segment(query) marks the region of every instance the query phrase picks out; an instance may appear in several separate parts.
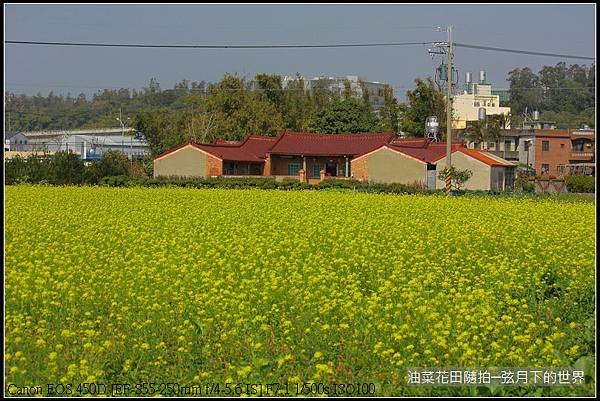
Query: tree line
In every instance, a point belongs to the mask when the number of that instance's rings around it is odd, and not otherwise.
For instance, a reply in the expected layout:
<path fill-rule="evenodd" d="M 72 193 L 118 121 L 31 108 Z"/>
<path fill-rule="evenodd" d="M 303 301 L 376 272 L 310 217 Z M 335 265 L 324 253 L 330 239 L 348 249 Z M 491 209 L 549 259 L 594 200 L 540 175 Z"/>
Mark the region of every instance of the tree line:
<path fill-rule="evenodd" d="M 529 67 L 515 69 L 509 72 L 508 79 L 510 85 L 509 92 L 510 100 L 508 104 L 511 108 L 513 121 L 521 121 L 526 109 L 529 114 L 534 110 L 540 111 L 540 120 L 556 121 L 558 128 L 579 128 L 584 124 L 595 126 L 595 64 L 588 66 L 576 64 L 571 65 L 561 62 L 553 66 L 545 66 L 536 74 Z"/>
<path fill-rule="evenodd" d="M 445 95 L 441 87 L 429 77 L 415 79 L 415 88 L 406 92 L 406 101 L 399 104 L 389 84 L 383 88 L 382 93 L 372 94 L 361 81 L 362 96 L 358 96 L 348 80 L 340 93 L 331 92 L 326 80 L 318 81 L 307 88 L 303 79 L 298 75 L 285 83 L 280 75 L 259 74 L 250 82 L 236 75 L 226 74 L 221 81 L 212 83 L 183 80 L 170 89 L 163 89 L 154 77 L 143 90 L 117 89 L 105 89 L 95 94 L 89 100 L 83 93 L 76 97 L 57 95 L 51 92 L 46 96 L 28 96 L 5 92 L 5 130 L 18 131 L 114 127 L 120 108 L 124 116 L 131 116 L 131 126 L 145 134 L 154 156 L 191 139 L 201 142 L 211 142 L 217 139 L 240 140 L 251 134 L 276 135 L 283 130 L 334 133 L 346 132 L 350 133 L 395 131 L 407 136 L 423 136 L 426 117 L 437 116 L 442 140 L 446 129 Z M 594 64 L 590 67 L 559 63 L 554 67 L 544 66 L 537 75 L 528 68 L 517 68 L 509 73 L 510 97 L 508 105 L 512 110 L 511 126 L 517 127 L 524 111 L 539 110 L 542 118 L 556 121 L 559 128 L 579 128 L 583 123 L 594 127 L 595 107 L 595 77 Z M 376 114 L 369 100 L 372 95 L 383 96 L 383 105 Z"/>

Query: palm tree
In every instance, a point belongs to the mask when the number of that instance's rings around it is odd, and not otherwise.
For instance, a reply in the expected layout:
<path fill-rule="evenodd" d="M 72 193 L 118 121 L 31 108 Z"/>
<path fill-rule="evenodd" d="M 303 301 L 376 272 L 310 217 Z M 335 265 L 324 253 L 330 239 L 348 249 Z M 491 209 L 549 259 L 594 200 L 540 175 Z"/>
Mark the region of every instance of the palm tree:
<path fill-rule="evenodd" d="M 503 115 L 492 115 L 483 120 L 471 121 L 466 128 L 465 133 L 466 137 L 471 141 L 475 143 L 475 146 L 486 141 L 491 141 L 495 144 L 494 148 L 497 149 L 501 134 L 501 130 L 505 125 L 505 120 Z"/>

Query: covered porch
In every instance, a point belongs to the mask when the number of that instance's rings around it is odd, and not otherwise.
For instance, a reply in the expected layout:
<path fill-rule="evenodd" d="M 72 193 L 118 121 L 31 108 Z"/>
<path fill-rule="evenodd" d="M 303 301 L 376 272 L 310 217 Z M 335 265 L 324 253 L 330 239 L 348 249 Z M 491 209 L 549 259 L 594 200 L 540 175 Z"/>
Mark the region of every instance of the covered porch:
<path fill-rule="evenodd" d="M 234 176 L 244 176 L 248 175 L 255 176 L 259 176 L 263 174 L 263 169 L 264 163 L 249 162 L 233 161 L 223 161 L 223 175 Z"/>
<path fill-rule="evenodd" d="M 273 176 L 298 176 L 300 180 L 311 183 L 317 183 L 326 178 L 350 178 L 351 174 L 350 156 L 316 156 L 294 155 L 270 155 L 270 170 L 269 174 Z"/>

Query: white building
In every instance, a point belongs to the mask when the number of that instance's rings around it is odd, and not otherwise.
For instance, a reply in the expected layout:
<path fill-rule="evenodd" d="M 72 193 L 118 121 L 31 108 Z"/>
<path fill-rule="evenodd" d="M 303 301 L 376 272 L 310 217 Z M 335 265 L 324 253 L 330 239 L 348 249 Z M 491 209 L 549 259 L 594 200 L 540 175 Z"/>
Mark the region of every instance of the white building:
<path fill-rule="evenodd" d="M 341 77 L 321 76 L 310 79 L 300 76 L 283 76 L 281 80 L 282 86 L 285 90 L 290 83 L 299 79 L 303 80 L 305 90 L 309 90 L 318 88 L 322 88 L 327 90 L 338 96 L 343 97 L 346 81 L 350 81 L 350 88 L 354 97 L 358 99 L 363 99 L 363 87 L 367 89 L 369 93 L 369 102 L 376 114 L 384 104 L 384 89 L 386 84 L 382 82 L 372 81 L 368 81 L 365 77 L 361 77 L 356 75 L 349 75 Z M 247 87 L 251 90 L 258 88 L 256 81 L 251 81 Z"/>
<path fill-rule="evenodd" d="M 350 88 L 354 96 L 359 99 L 362 99 L 363 95 L 363 84 L 369 95 L 369 102 L 375 112 L 378 112 L 384 104 L 384 89 L 386 85 L 385 83 L 376 81 L 368 81 L 365 77 L 361 77 L 354 75 L 349 75 L 344 77 L 333 77 L 321 76 L 310 79 L 310 86 L 313 88 L 320 86 L 329 90 L 339 96 L 343 96 L 346 81 L 350 81 Z"/>
<path fill-rule="evenodd" d="M 465 129 L 468 122 L 479 120 L 479 108 L 485 109 L 486 115 L 509 115 L 511 110 L 510 107 L 500 107 L 500 95 L 492 95 L 492 85 L 485 82 L 485 72 L 481 71 L 479 83 L 475 83 L 471 82 L 470 73 L 466 74 L 467 78 L 465 79 L 466 87 L 463 94 L 454 95 L 452 104 L 453 112 L 453 129 Z M 509 129 L 510 123 L 504 128 Z"/>
<path fill-rule="evenodd" d="M 16 135 L 20 138 L 25 138 L 24 143 L 18 150 L 29 152 L 44 152 L 53 153 L 59 151 L 69 151 L 79 154 L 82 159 L 89 159 L 98 158 L 108 151 L 121 151 L 131 158 L 141 158 L 145 155 L 150 154 L 150 149 L 143 136 L 139 133 L 132 135 L 133 128 L 126 128 L 91 129 L 39 131 L 22 132 Z M 11 145 L 11 150 L 15 147 Z"/>

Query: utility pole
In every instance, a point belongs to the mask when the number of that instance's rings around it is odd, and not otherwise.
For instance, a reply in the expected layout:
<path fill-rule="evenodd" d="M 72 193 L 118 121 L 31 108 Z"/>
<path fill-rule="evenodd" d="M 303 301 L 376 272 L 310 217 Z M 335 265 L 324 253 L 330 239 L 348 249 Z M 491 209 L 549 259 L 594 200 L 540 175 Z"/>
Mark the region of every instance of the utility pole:
<path fill-rule="evenodd" d="M 451 162 L 452 142 L 452 88 L 454 71 L 452 66 L 453 62 L 453 51 L 452 36 L 453 26 L 450 25 L 445 29 L 448 34 L 448 42 L 433 42 L 433 48 L 427 49 L 431 56 L 447 54 L 447 62 L 445 74 L 443 68 L 443 64 L 438 68 L 439 76 L 439 81 L 447 81 L 447 95 L 446 112 L 447 116 L 446 149 L 446 165 L 445 188 L 448 195 L 451 195 L 451 190 L 452 174 L 451 170 L 452 166 Z M 439 32 L 443 31 L 441 27 L 437 27 L 436 31 Z"/>
<path fill-rule="evenodd" d="M 451 187 L 452 175 L 451 170 L 452 166 L 451 161 L 452 144 L 451 146 L 452 120 L 452 88 L 453 72 L 452 65 L 453 57 L 452 34 L 453 25 L 447 26 L 448 38 L 447 63 L 448 65 L 448 73 L 447 110 L 446 109 L 447 116 L 447 133 L 446 138 L 447 142 L 446 151 L 447 151 L 446 162 L 447 173 L 445 182 L 446 186 L 446 191 L 449 196 L 451 193 Z"/>
<path fill-rule="evenodd" d="M 124 137 L 124 123 L 122 119 L 122 112 L 120 107 L 119 112 L 119 117 L 115 119 L 120 122 L 122 130 L 122 151 L 125 155 L 126 154 L 125 150 Z M 128 118 L 125 120 L 129 120 L 129 116 Z"/>

